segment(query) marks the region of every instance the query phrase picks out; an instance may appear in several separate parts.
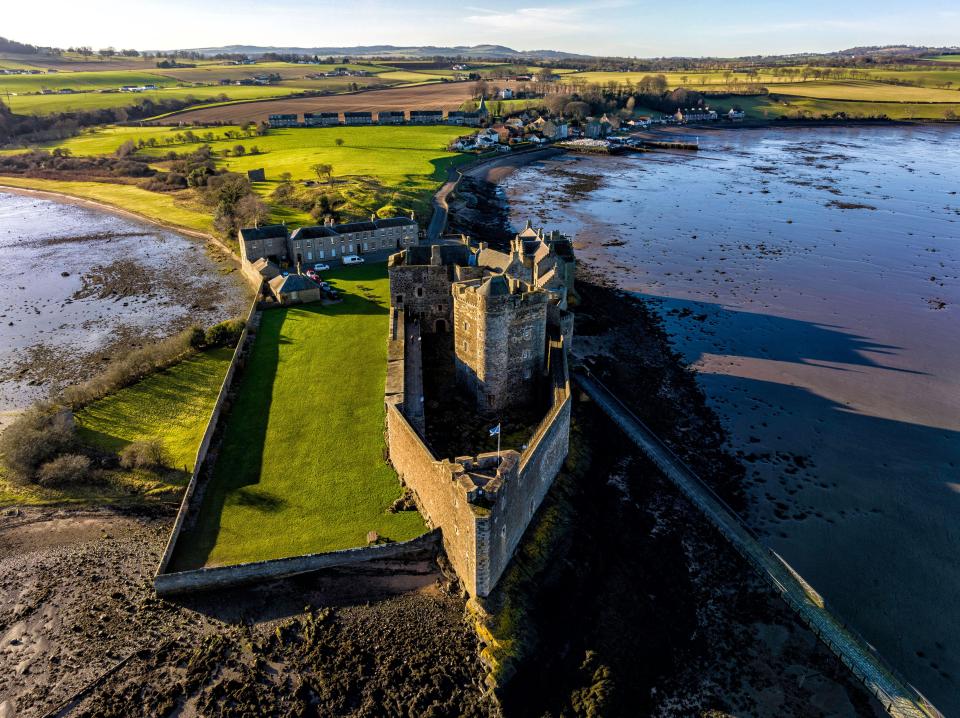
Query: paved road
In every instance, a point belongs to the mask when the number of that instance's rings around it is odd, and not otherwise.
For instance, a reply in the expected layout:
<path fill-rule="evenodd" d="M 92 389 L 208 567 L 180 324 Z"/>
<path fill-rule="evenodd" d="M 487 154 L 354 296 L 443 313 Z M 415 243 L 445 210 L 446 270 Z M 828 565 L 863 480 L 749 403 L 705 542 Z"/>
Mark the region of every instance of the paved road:
<path fill-rule="evenodd" d="M 941 714 L 907 683 L 899 678 L 877 653 L 861 638 L 839 620 L 825 605 L 818 593 L 778 555 L 761 544 L 741 519 L 611 392 L 586 370 L 579 370 L 575 377 L 578 384 L 640 448 L 728 540 L 739 553 L 745 557 L 780 594 L 814 632 L 851 670 L 882 703 L 890 715 L 905 718 L 942 718 Z"/>

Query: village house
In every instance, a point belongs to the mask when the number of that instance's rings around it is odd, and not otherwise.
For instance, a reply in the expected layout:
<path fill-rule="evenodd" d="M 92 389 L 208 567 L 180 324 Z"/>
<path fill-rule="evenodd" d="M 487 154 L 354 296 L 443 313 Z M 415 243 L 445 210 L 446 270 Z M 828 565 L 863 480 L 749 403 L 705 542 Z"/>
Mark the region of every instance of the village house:
<path fill-rule="evenodd" d="M 410 120 L 411 124 L 442 124 L 443 120 L 443 110 L 412 110 L 410 113 Z"/>
<path fill-rule="evenodd" d="M 268 287 L 278 302 L 285 305 L 318 301 L 321 297 L 321 289 L 319 285 L 303 275 L 297 274 L 290 274 L 286 276 L 278 276 L 268 281 Z"/>
<path fill-rule="evenodd" d="M 450 125 L 455 125 L 459 126 L 464 124 L 464 111 L 449 111 L 447 115 L 446 123 Z"/>
<path fill-rule="evenodd" d="M 498 94 L 499 98 L 505 100 L 509 100 L 514 98 L 514 91 L 510 88 L 502 88 Z"/>
<path fill-rule="evenodd" d="M 727 118 L 732 121 L 737 122 L 742 121 L 745 117 L 745 112 L 741 110 L 738 110 L 731 108 L 727 114 Z"/>
<path fill-rule="evenodd" d="M 372 112 L 358 111 L 353 111 L 351 112 L 344 112 L 344 124 L 353 126 L 358 125 L 370 125 L 373 123 Z"/>
<path fill-rule="evenodd" d="M 318 113 L 304 113 L 304 125 L 308 127 L 319 127 L 338 126 L 340 123 L 339 112 L 322 112 Z"/>
<path fill-rule="evenodd" d="M 253 264 L 260 259 L 266 259 L 278 265 L 285 263 L 300 265 L 305 269 L 314 263 L 335 261 L 346 255 L 396 251 L 419 244 L 419 227 L 413 216 L 382 219 L 371 217 L 370 221 L 335 224 L 331 222 L 321 225 L 302 227 L 290 234 L 286 226 L 282 224 L 240 229 L 239 236 L 243 264 Z"/>
<path fill-rule="evenodd" d="M 479 127 L 483 119 L 479 112 L 463 112 L 463 126 Z"/>
<path fill-rule="evenodd" d="M 379 111 L 377 117 L 378 124 L 383 125 L 392 125 L 403 124 L 405 121 L 405 113 L 402 111 Z"/>
<path fill-rule="evenodd" d="M 298 114 L 272 114 L 268 116 L 268 121 L 271 128 L 299 127 Z"/>

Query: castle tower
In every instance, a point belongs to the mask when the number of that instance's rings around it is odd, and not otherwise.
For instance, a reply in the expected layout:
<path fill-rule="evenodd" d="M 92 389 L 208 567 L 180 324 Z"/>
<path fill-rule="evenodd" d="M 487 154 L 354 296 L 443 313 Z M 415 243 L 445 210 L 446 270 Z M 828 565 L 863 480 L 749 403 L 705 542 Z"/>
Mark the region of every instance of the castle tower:
<path fill-rule="evenodd" d="M 538 384 L 537 377 L 543 372 L 545 363 L 548 293 L 529 290 L 525 284 L 499 274 L 487 278 L 456 283 L 453 288 L 454 332 L 457 380 L 476 401 L 478 410 L 484 413 L 497 413 L 512 406 L 533 400 Z"/>

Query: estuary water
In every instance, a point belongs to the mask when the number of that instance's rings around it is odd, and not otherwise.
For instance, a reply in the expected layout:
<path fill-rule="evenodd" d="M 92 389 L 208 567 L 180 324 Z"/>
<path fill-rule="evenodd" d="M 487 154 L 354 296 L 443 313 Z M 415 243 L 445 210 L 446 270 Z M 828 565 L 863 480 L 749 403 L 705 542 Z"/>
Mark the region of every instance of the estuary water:
<path fill-rule="evenodd" d="M 652 153 L 615 157 L 565 156 L 520 168 L 502 181 L 515 229 L 529 220 L 575 237 L 578 255 L 626 289 L 644 297 L 662 314 L 676 348 L 696 368 L 701 384 L 747 468 L 752 524 L 830 603 L 948 716 L 960 710 L 960 128 L 923 126 L 708 131 L 700 135 L 701 152 Z"/>
<path fill-rule="evenodd" d="M 143 343 L 163 338 L 194 323 L 206 326 L 226 318 L 245 314 L 249 293 L 230 258 L 210 255 L 200 241 L 148 223 L 120 217 L 105 211 L 0 191 L 0 342 L 0 416 L 22 408 L 69 383 L 82 381 L 99 372 L 110 359 Z"/>

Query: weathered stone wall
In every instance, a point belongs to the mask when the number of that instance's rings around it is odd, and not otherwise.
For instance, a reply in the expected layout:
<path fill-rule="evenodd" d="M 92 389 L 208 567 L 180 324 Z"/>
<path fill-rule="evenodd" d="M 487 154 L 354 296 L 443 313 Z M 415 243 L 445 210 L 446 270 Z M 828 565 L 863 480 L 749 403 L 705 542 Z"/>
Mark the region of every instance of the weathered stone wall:
<path fill-rule="evenodd" d="M 468 502 L 462 489 L 455 483 L 451 463 L 443 461 L 437 461 L 405 417 L 396 403 L 389 403 L 387 409 L 388 438 L 391 462 L 405 484 L 415 495 L 418 507 L 432 528 L 441 528 L 444 548 L 451 563 L 471 595 L 478 595 L 477 577 L 477 524 L 479 509 Z"/>
<path fill-rule="evenodd" d="M 488 538 L 488 572 L 489 590 L 494 587 L 509 563 L 529 523 L 563 465 L 568 452 L 571 411 L 571 400 L 564 349 L 551 346 L 551 376 L 553 387 L 553 402 L 550 411 L 538 427 L 520 458 L 518 475 L 515 481 L 505 481 L 485 527 Z"/>
<path fill-rule="evenodd" d="M 476 398 L 478 410 L 485 412 L 499 412 L 511 406 L 533 400 L 543 368 L 546 343 L 548 297 L 546 293 L 537 292 L 499 296 L 485 296 L 476 291 L 476 286 L 455 285 L 453 295 L 453 314 L 457 375 L 458 381 Z"/>
<path fill-rule="evenodd" d="M 391 304 L 404 310 L 410 318 L 420 318 L 421 324 L 428 332 L 451 330 L 453 320 L 450 271 L 450 267 L 439 265 L 402 265 L 390 267 L 389 275 Z M 442 320 L 443 324 L 438 325 L 438 320 Z"/>

